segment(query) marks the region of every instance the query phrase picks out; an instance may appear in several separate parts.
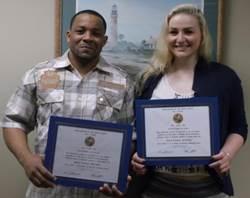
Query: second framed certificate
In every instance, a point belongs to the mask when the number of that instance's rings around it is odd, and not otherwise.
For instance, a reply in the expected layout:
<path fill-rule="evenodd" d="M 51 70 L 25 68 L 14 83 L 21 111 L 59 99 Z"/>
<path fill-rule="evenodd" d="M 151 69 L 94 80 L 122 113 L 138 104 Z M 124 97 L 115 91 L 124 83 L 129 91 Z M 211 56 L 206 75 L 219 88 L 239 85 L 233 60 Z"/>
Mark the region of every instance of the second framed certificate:
<path fill-rule="evenodd" d="M 196 97 L 198 98 L 182 99 L 158 100 L 136 100 L 136 120 L 137 142 L 137 151 L 139 156 L 146 159 L 145 164 L 150 165 L 177 165 L 208 164 L 211 160 L 211 156 L 217 153 L 219 149 L 219 143 L 220 139 L 219 132 L 219 124 L 218 105 L 217 98 L 211 97 Z"/>
<path fill-rule="evenodd" d="M 45 159 L 45 165 L 52 173 L 57 178 L 55 183 L 68 186 L 81 187 L 85 188 L 98 189 L 105 183 L 111 184 L 116 184 L 119 190 L 123 192 L 126 188 L 130 153 L 130 148 L 132 133 L 132 128 L 130 125 L 126 125 L 102 122 L 85 120 L 51 116 L 50 121 L 47 145 Z"/>

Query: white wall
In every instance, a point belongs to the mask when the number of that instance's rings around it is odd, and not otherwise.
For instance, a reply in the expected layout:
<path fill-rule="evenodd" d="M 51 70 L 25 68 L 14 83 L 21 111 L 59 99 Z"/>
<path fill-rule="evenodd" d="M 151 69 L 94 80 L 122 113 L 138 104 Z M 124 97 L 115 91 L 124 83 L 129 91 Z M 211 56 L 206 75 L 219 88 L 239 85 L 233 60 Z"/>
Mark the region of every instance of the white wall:
<path fill-rule="evenodd" d="M 224 32 L 223 57 L 223 62 L 233 67 L 237 72 L 241 78 L 244 92 L 245 98 L 246 111 L 248 120 L 248 124 L 250 124 L 250 37 L 250 14 L 249 10 L 250 6 L 250 0 L 224 0 L 225 4 L 224 28 Z M 235 188 L 236 198 L 246 198 L 250 197 L 250 169 L 249 171 L 250 163 L 250 141 L 249 138 L 245 145 L 233 163 L 232 175 Z"/>
<path fill-rule="evenodd" d="M 0 0 L 0 22 L 1 26 L 0 37 L 1 48 L 0 49 L 1 62 L 0 85 L 0 115 L 2 116 L 7 101 L 13 91 L 19 82 L 21 77 L 26 70 L 38 62 L 54 57 L 54 0 Z M 250 11 L 249 13 L 250 4 L 250 0 L 224 0 L 225 4 L 224 29 L 223 56 L 222 62 L 232 66 L 238 73 L 241 77 L 245 94 L 245 100 L 248 119 L 248 123 L 250 123 L 250 74 L 249 70 L 250 64 Z M 21 167 L 7 149 L 4 144 L 0 135 L 0 160 L 1 164 L 0 175 L 0 197 L 5 198 L 23 198 L 27 183 L 27 180 Z M 237 198 L 248 198 L 250 194 L 250 190 L 249 186 L 250 180 L 250 170 L 249 172 L 250 159 L 249 155 L 250 151 L 249 145 L 246 145 L 238 157 L 234 160 L 232 172 Z"/>
<path fill-rule="evenodd" d="M 1 70 L 0 77 L 0 112 L 1 118 L 5 108 L 6 102 L 20 81 L 21 77 L 26 70 L 38 62 L 41 61 L 52 58 L 54 55 L 54 0 L 0 0 L 0 42 L 1 46 L 0 51 L 0 66 Z M 0 173 L 0 198 L 20 198 L 24 196 L 27 180 L 21 167 L 6 148 L 1 135 L 0 138 L 0 160 L 1 164 Z"/>

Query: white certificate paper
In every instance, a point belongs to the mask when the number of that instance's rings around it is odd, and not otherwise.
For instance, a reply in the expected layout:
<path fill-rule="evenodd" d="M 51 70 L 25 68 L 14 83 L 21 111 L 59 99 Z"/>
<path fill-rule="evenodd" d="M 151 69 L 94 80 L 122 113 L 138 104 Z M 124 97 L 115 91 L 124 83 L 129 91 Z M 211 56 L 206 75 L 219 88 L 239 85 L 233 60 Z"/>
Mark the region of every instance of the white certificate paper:
<path fill-rule="evenodd" d="M 180 106 L 176 107 L 162 107 L 146 108 L 144 109 L 145 117 L 145 135 L 146 153 L 146 157 L 198 157 L 211 156 L 211 145 L 210 130 L 209 107 L 207 106 Z"/>
<path fill-rule="evenodd" d="M 58 128 L 57 139 L 55 151 L 54 162 L 52 172 L 55 176 L 74 178 L 97 181 L 95 180 L 106 182 L 117 183 L 119 174 L 120 159 L 123 139 L 123 134 L 121 133 L 114 132 L 102 130 L 85 128 L 66 126 L 60 125 Z"/>

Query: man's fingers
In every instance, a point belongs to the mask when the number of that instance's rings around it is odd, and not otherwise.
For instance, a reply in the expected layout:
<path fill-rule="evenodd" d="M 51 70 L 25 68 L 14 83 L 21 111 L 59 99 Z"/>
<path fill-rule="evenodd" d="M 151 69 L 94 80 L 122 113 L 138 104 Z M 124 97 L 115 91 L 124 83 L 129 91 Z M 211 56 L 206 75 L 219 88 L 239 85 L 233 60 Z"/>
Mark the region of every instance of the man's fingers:
<path fill-rule="evenodd" d="M 102 187 L 99 188 L 99 192 L 100 191 L 106 195 L 109 196 L 113 195 L 112 194 L 112 189 L 108 186 L 109 185 L 105 183 Z"/>
<path fill-rule="evenodd" d="M 110 196 L 114 198 L 118 198 L 123 197 L 124 194 L 120 191 L 119 190 L 116 186 L 117 185 L 112 185 L 112 186 L 111 188 L 108 184 L 104 184 L 103 186 L 99 188 L 99 191 L 103 193 L 107 196 Z"/>
<path fill-rule="evenodd" d="M 123 193 L 118 190 L 116 186 L 117 185 L 112 185 L 112 192 L 115 196 L 113 197 L 122 197 L 123 195 Z"/>
<path fill-rule="evenodd" d="M 38 170 L 32 177 L 32 178 L 37 184 L 38 185 L 40 186 L 38 187 L 46 187 L 44 188 L 50 187 L 54 187 L 55 185 L 51 180 L 46 178 L 43 174 L 43 173 Z"/>
<path fill-rule="evenodd" d="M 31 181 L 35 186 L 47 188 L 49 187 L 53 187 L 56 185 L 52 182 L 54 179 L 54 177 L 42 164 L 40 165 L 35 166 L 29 170 L 28 175 L 28 176 Z"/>
<path fill-rule="evenodd" d="M 44 166 L 41 166 L 40 168 L 39 166 L 39 170 L 43 176 L 47 179 L 52 181 L 56 179 Z"/>
<path fill-rule="evenodd" d="M 39 179 L 35 177 L 32 177 L 28 179 L 30 179 L 30 180 L 35 186 L 40 187 L 41 187 L 41 183 Z"/>

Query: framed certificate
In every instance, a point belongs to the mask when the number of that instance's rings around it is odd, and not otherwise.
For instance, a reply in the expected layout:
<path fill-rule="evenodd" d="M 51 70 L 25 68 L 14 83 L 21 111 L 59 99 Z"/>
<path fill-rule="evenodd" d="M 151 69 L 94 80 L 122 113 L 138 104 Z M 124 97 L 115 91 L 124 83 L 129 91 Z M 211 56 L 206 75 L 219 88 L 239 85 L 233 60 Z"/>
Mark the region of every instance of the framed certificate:
<path fill-rule="evenodd" d="M 208 164 L 211 160 L 211 156 L 215 154 L 219 151 L 219 144 L 220 140 L 219 133 L 219 126 L 218 103 L 217 98 L 213 97 L 194 97 L 196 98 L 184 99 L 154 100 L 136 100 L 136 120 L 137 142 L 137 151 L 139 156 L 145 158 L 145 165 L 181 165 Z"/>
<path fill-rule="evenodd" d="M 131 144 L 132 132 L 132 127 L 129 125 L 117 124 L 104 122 L 76 119 L 61 117 L 51 116 L 49 127 L 47 145 L 45 155 L 45 165 L 52 173 L 57 178 L 55 183 L 60 185 L 80 187 L 84 188 L 97 189 L 105 183 L 111 184 L 115 184 L 122 193 L 126 188 Z"/>

